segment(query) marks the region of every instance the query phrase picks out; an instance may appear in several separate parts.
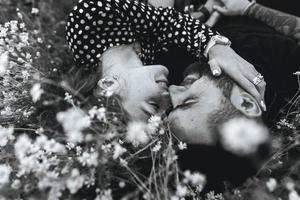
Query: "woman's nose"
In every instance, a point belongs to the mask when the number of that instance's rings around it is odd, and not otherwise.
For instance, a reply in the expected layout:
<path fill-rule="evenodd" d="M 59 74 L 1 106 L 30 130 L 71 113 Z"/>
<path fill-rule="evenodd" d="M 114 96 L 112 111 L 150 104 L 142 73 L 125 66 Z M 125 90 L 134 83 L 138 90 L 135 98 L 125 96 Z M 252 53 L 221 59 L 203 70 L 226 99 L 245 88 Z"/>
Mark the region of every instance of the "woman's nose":
<path fill-rule="evenodd" d="M 182 103 L 182 101 L 184 97 L 184 91 L 187 89 L 183 86 L 179 86 L 171 85 L 169 88 L 170 97 L 172 102 L 173 108 L 174 108 Z"/>

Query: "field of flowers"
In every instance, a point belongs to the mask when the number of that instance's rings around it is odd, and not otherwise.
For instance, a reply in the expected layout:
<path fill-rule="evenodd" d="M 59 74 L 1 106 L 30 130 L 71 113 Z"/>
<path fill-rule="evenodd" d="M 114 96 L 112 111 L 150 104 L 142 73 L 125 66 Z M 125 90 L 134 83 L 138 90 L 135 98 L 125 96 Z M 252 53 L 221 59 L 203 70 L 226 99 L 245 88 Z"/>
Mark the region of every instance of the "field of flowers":
<path fill-rule="evenodd" d="M 255 177 L 249 180 L 241 188 L 229 189 L 223 193 L 218 194 L 212 191 L 206 194 L 201 193 L 206 181 L 205 175 L 198 172 L 182 171 L 178 168 L 176 152 L 188 148 L 186 144 L 176 140 L 168 130 L 166 123 L 158 116 L 151 117 L 147 123 L 126 123 L 117 99 L 105 92 L 101 98 L 95 98 L 84 93 L 86 86 L 84 80 L 89 78 L 89 74 L 74 81 L 76 74 L 75 65 L 65 39 L 66 18 L 76 0 L 57 1 L 53 0 L 0 0 L 0 199 L 92 199 L 99 200 L 122 199 L 151 199 L 160 200 L 202 199 L 213 200 L 231 199 L 235 200 L 250 199 L 279 199 L 300 200 L 300 172 L 299 168 L 300 162 L 299 138 L 300 122 L 299 100 L 300 96 L 296 94 L 294 99 L 288 106 L 286 117 L 272 129 L 272 155 Z"/>

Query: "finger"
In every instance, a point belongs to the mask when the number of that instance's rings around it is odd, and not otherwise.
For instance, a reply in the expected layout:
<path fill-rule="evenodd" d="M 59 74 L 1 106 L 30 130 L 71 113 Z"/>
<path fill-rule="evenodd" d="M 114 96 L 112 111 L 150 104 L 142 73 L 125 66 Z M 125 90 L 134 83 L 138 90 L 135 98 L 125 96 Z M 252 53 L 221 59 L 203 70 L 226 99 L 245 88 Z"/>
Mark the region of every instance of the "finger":
<path fill-rule="evenodd" d="M 266 87 L 266 83 L 264 79 L 260 82 L 260 83 L 255 86 L 257 87 L 260 94 L 262 98 L 262 102 L 261 102 L 263 110 L 266 111 L 265 98 L 264 99 L 265 95 Z"/>
<path fill-rule="evenodd" d="M 211 73 L 212 71 L 213 76 L 220 76 L 222 72 L 222 71 L 217 61 L 213 59 L 208 62 L 208 63 L 210 67 Z"/>
<path fill-rule="evenodd" d="M 261 95 L 253 83 L 249 81 L 246 77 L 241 74 L 239 75 L 234 75 L 232 76 L 235 81 L 239 83 L 241 87 L 245 89 L 245 91 L 246 91 L 254 97 L 259 104 L 261 108 L 265 111 L 266 109 L 266 107 L 263 99 Z"/>
<path fill-rule="evenodd" d="M 227 15 L 228 11 L 226 7 L 222 7 L 217 5 L 215 5 L 214 4 L 213 9 L 224 15 Z"/>
<path fill-rule="evenodd" d="M 253 65 L 242 58 L 242 57 L 240 58 L 242 62 L 246 62 L 248 64 L 243 66 L 247 66 L 248 67 L 244 69 L 246 70 L 242 70 L 242 72 L 247 79 L 251 82 L 253 83 L 253 81 L 256 76 L 260 75 L 260 74 Z M 257 88 L 262 97 L 264 98 L 264 94 L 266 85 L 266 83 L 263 78 L 260 83 L 256 85 Z"/>
<path fill-rule="evenodd" d="M 254 84 L 261 96 L 264 101 L 264 96 L 266 88 L 266 83 L 264 79 L 263 80 L 263 76 L 260 82 L 255 84 L 255 80 L 254 79 L 259 75 L 261 74 L 255 70 L 254 74 L 253 72 L 244 73 L 244 75 L 248 80 Z"/>

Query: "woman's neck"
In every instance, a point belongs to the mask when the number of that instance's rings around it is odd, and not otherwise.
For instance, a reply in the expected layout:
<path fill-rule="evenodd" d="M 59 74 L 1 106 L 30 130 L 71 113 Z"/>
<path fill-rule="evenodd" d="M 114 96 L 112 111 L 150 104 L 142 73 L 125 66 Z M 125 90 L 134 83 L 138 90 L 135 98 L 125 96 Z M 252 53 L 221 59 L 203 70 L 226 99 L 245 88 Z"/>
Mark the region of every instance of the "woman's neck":
<path fill-rule="evenodd" d="M 131 68 L 142 67 L 142 63 L 137 55 L 136 51 L 134 50 L 133 45 L 124 45 L 120 46 L 111 48 L 105 52 L 104 53 L 102 59 L 103 75 L 106 76 L 110 76 L 119 74 Z"/>

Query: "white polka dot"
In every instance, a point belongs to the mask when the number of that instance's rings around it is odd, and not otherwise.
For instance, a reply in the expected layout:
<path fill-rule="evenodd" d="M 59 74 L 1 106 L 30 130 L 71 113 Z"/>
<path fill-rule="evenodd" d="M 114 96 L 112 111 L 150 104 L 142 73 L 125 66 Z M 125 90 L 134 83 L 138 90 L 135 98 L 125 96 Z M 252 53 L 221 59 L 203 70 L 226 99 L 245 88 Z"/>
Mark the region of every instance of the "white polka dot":
<path fill-rule="evenodd" d="M 79 13 L 83 13 L 84 12 L 83 9 L 79 9 Z"/>
<path fill-rule="evenodd" d="M 88 50 L 88 46 L 86 45 L 85 44 L 83 48 L 86 50 Z"/>
<path fill-rule="evenodd" d="M 85 24 L 85 20 L 83 19 L 81 19 L 80 22 L 81 24 Z"/>
<path fill-rule="evenodd" d="M 103 5 L 101 1 L 98 1 L 97 4 L 99 7 L 102 7 Z"/>
<path fill-rule="evenodd" d="M 86 3 L 84 3 L 84 7 L 87 8 L 90 6 Z"/>

